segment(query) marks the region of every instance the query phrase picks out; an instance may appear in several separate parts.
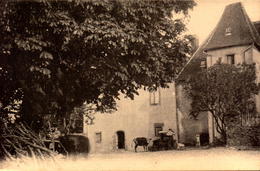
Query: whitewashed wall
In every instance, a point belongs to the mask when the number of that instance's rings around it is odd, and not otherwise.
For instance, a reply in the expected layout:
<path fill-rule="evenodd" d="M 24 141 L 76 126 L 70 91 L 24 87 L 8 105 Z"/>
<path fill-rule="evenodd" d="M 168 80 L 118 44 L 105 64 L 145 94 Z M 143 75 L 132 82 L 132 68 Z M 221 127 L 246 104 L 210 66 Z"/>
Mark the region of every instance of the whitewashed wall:
<path fill-rule="evenodd" d="M 168 89 L 160 89 L 160 104 L 156 105 L 150 105 L 150 93 L 146 91 L 142 90 L 139 91 L 139 96 L 136 96 L 134 100 L 126 99 L 122 96 L 121 100 L 117 101 L 118 105 L 118 110 L 110 114 L 109 113 L 101 114 L 99 113 L 95 114 L 95 119 L 93 125 L 85 125 L 85 133 L 89 137 L 90 143 L 90 152 L 108 152 L 117 150 L 117 138 L 116 131 L 124 131 L 125 135 L 125 140 L 126 150 L 133 151 L 134 149 L 132 140 L 136 137 L 145 137 L 150 138 L 154 136 L 154 123 L 164 123 L 164 130 L 171 128 L 176 132 L 177 131 L 176 120 L 176 113 L 175 88 L 174 84 L 170 84 Z M 101 143 L 95 143 L 95 136 L 96 132 L 102 132 L 102 139 Z M 140 148 L 139 150 L 144 150 Z"/>

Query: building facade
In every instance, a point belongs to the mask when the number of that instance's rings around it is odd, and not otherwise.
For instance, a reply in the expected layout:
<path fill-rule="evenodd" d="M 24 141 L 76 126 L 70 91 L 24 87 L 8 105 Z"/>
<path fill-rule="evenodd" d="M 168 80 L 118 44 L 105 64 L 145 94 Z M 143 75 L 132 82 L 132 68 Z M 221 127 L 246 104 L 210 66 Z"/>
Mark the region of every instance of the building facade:
<path fill-rule="evenodd" d="M 94 123 L 90 125 L 85 125 L 84 131 L 90 142 L 90 152 L 109 152 L 113 151 L 122 150 L 134 151 L 133 138 L 140 137 L 153 138 L 157 136 L 159 131 L 164 130 L 172 129 L 175 133 L 178 131 L 177 128 L 175 89 L 174 83 L 169 84 L 169 88 L 161 88 L 154 92 L 149 92 L 144 90 L 140 90 L 138 96 L 135 96 L 135 100 L 127 99 L 122 96 L 120 100 L 117 100 L 118 110 L 112 113 L 96 113 Z M 143 151 L 143 147 L 138 147 L 137 151 L 138 150 Z"/>
<path fill-rule="evenodd" d="M 206 40 L 199 48 L 195 53 L 189 62 L 184 68 L 178 79 L 180 80 L 184 79 L 205 67 L 210 67 L 214 65 L 218 60 L 219 62 L 234 65 L 245 63 L 250 64 L 255 63 L 256 71 L 256 80 L 259 84 L 260 80 L 260 22 L 251 22 L 245 10 L 240 2 L 238 3 L 231 4 L 226 7 L 220 20 L 214 30 L 210 34 Z M 208 125 L 209 141 L 213 142 L 214 138 L 219 136 L 216 130 L 216 128 L 212 117 L 209 113 L 205 113 L 204 116 L 208 116 Z M 177 88 L 177 102 L 183 103 L 184 100 L 188 101 L 188 99 L 183 99 L 180 94 L 184 94 L 181 89 L 182 85 L 178 83 Z M 255 98 L 256 108 L 259 113 L 260 111 L 260 92 Z M 187 116 L 190 110 L 186 110 L 186 114 Z M 181 105 L 177 105 L 178 109 L 182 107 Z M 256 117 L 259 121 L 259 116 L 255 116 Z"/>
<path fill-rule="evenodd" d="M 187 145 L 195 145 L 196 143 L 196 135 L 200 134 L 208 135 L 202 144 L 205 143 L 205 144 L 209 143 L 209 126 L 211 126 L 208 122 L 208 114 L 209 113 L 205 112 L 204 113 L 199 115 L 198 118 L 195 119 L 190 116 L 191 104 L 191 100 L 186 93 L 182 84 L 183 81 L 188 78 L 195 73 L 200 71 L 201 69 L 201 65 L 204 61 L 205 63 L 206 55 L 203 50 L 203 48 L 205 45 L 207 41 L 206 41 L 202 43 L 202 44 L 195 52 L 191 58 L 183 69 L 176 80 L 176 113 L 178 116 L 179 120 L 178 124 L 179 130 L 179 142 L 180 142 Z"/>
<path fill-rule="evenodd" d="M 251 21 L 241 3 L 235 3 L 229 5 L 225 8 L 224 12 L 220 20 L 213 33 L 209 39 L 206 46 L 205 45 L 204 51 L 206 54 L 207 67 L 211 67 L 213 65 L 218 61 L 228 64 L 232 65 L 236 65 L 244 63 L 249 64 L 255 63 L 256 71 L 256 80 L 259 84 L 260 78 L 260 49 L 259 22 L 251 22 Z M 260 93 L 255 96 L 255 100 L 257 112 L 260 112 Z M 217 134 L 214 128 L 210 132 L 210 136 L 212 140 L 215 134 L 216 136 Z M 246 118 L 245 122 L 250 122 L 250 119 Z M 212 116 L 209 115 L 209 120 L 212 120 Z M 210 121 L 209 122 L 214 125 L 214 122 Z"/>
<path fill-rule="evenodd" d="M 181 82 L 196 72 L 200 71 L 203 68 L 212 66 L 218 61 L 233 65 L 245 63 L 255 63 L 256 69 L 257 81 L 260 82 L 260 22 L 251 22 L 244 9 L 241 3 L 235 3 L 227 6 L 220 20 L 215 28 L 196 51 L 191 58 L 178 77 L 176 83 L 171 83 L 167 89 L 160 89 L 153 93 L 140 89 L 138 97 L 137 95 L 134 100 L 126 99 L 122 96 L 117 102 L 118 106 L 118 110 L 112 113 L 101 114 L 96 112 L 94 123 L 90 125 L 84 124 L 84 134 L 89 138 L 90 146 L 90 152 L 108 152 L 122 150 L 134 151 L 133 138 L 140 137 L 153 138 L 158 136 L 158 131 L 172 129 L 176 134 L 175 138 L 178 142 L 187 145 L 196 145 L 196 135 L 204 135 L 203 143 L 212 143 L 215 137 L 219 137 L 212 117 L 207 111 L 202 114 L 195 120 L 190 117 L 191 101 L 186 95 Z M 260 93 L 255 98 L 257 111 L 260 112 Z M 137 150 L 143 150 L 141 147 Z"/>

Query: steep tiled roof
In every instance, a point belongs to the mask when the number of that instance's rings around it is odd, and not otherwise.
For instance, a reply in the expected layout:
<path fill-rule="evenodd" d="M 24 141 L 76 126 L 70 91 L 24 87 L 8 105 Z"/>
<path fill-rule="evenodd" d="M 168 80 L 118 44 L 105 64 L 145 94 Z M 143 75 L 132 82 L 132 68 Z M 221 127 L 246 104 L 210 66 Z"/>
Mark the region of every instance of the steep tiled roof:
<path fill-rule="evenodd" d="M 209 42 L 205 48 L 205 51 L 215 49 L 234 46 L 250 44 L 254 43 L 259 46 L 260 46 L 260 39 L 259 34 L 252 22 L 250 20 L 243 7 L 241 3 L 237 3 L 231 4 L 227 6 L 226 7 L 222 16 Z M 231 35 L 226 35 L 226 30 L 230 30 Z"/>
<path fill-rule="evenodd" d="M 189 76 L 199 71 L 200 69 L 201 61 L 206 59 L 206 54 L 204 51 L 226 47 L 236 46 L 239 45 L 256 43 L 256 45 L 260 46 L 260 21 L 256 22 L 251 22 L 243 7 L 241 3 L 235 3 L 229 5 L 225 8 L 224 12 L 219 22 L 215 28 L 194 54 L 185 66 L 178 76 L 176 80 L 179 81 L 183 80 Z M 231 35 L 225 36 L 225 32 L 227 27 L 231 27 Z"/>
<path fill-rule="evenodd" d="M 178 76 L 176 80 L 179 81 L 181 81 L 188 77 L 188 75 L 191 75 L 199 71 L 200 71 L 200 69 L 201 61 L 206 60 L 206 53 L 204 53 L 204 49 L 210 39 L 212 35 L 212 32 L 205 41 L 200 46 L 195 52 L 187 63 L 182 70 Z"/>

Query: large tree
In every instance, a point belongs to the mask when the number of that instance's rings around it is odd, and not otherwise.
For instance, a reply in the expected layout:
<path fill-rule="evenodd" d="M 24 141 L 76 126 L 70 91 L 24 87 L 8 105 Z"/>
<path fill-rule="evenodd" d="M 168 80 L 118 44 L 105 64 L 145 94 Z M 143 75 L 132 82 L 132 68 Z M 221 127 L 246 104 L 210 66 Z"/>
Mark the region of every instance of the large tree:
<path fill-rule="evenodd" d="M 67 118 L 76 106 L 81 106 L 83 102 L 96 105 L 96 110 L 103 111 L 115 108 L 115 102 L 121 93 L 132 99 L 140 87 L 148 88 L 154 86 L 166 87 L 168 82 L 173 81 L 176 74 L 186 61 L 191 48 L 189 38 L 182 34 L 185 30 L 184 20 L 179 18 L 180 14 L 187 16 L 189 10 L 196 4 L 192 1 L 162 0 L 158 1 L 138 0 L 101 0 L 71 1 L 2 1 L 0 23 L 0 77 L 1 81 L 0 108 L 1 116 L 17 110 L 10 109 L 10 104 L 21 102 L 19 110 L 20 119 L 26 122 L 37 131 L 41 126 L 42 118 L 50 114 L 58 118 Z"/>
<path fill-rule="evenodd" d="M 235 121 L 241 123 L 244 117 L 251 115 L 253 118 L 256 113 L 255 95 L 259 93 L 259 87 L 256 82 L 255 65 L 248 65 L 244 64 L 235 66 L 236 65 L 222 64 L 218 63 L 213 66 L 207 69 L 203 69 L 186 80 L 185 87 L 187 94 L 191 99 L 191 110 L 190 114 L 195 118 L 203 112 L 209 112 L 213 116 L 216 127 L 217 132 L 221 135 L 225 144 L 227 136 L 227 129 L 230 123 Z"/>

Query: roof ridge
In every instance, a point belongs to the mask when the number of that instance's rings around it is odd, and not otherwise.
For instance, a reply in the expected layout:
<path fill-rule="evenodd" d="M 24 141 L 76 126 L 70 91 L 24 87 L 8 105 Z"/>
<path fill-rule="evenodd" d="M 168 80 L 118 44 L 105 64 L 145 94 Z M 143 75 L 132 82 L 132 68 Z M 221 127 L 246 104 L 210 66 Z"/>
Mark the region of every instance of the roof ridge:
<path fill-rule="evenodd" d="M 236 2 L 232 3 L 225 6 L 228 7 L 233 6 L 238 4 L 241 5 L 241 2 Z"/>

